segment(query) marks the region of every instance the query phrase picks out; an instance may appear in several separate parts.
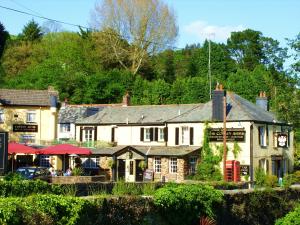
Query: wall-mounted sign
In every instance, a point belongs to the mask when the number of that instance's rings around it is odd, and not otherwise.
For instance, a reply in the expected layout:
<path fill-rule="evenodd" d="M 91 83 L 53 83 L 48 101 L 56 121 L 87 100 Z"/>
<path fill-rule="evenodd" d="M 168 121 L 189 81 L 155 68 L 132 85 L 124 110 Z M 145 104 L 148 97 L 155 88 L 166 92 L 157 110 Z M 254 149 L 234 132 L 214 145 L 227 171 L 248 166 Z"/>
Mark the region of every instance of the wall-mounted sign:
<path fill-rule="evenodd" d="M 288 139 L 288 135 L 285 133 L 278 133 L 277 136 L 277 147 L 281 147 L 285 148 L 289 145 L 287 143 Z"/>
<path fill-rule="evenodd" d="M 227 128 L 226 131 L 226 140 L 229 142 L 243 142 L 245 141 L 245 137 L 246 131 L 242 128 Z M 209 141 L 214 142 L 222 142 L 223 140 L 223 129 L 221 128 L 210 128 L 208 129 Z"/>
<path fill-rule="evenodd" d="M 249 174 L 250 168 L 250 166 L 248 165 L 240 165 L 240 172 L 241 176 L 249 175 L 250 173 Z"/>
<path fill-rule="evenodd" d="M 8 133 L 6 132 L 0 132 L 0 174 L 3 175 L 7 170 L 8 151 Z"/>
<path fill-rule="evenodd" d="M 38 132 L 38 125 L 28 124 L 13 124 L 13 132 Z"/>
<path fill-rule="evenodd" d="M 144 178 L 143 176 L 144 181 L 153 181 L 153 170 L 149 169 L 146 169 L 144 172 Z"/>

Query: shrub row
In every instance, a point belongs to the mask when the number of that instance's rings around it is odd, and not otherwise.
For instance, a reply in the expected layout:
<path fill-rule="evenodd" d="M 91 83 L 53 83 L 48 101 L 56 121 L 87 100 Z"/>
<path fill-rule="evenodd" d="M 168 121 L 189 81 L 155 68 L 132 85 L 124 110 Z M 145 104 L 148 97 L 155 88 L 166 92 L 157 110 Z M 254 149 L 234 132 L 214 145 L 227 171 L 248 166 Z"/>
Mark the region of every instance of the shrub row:
<path fill-rule="evenodd" d="M 300 205 L 297 206 L 299 207 L 297 207 L 292 211 L 286 215 L 286 216 L 282 218 L 277 220 L 275 224 L 278 225 L 299 225 L 300 223 Z"/>
<path fill-rule="evenodd" d="M 115 225 L 189 225 L 199 224 L 199 218 L 204 217 L 214 218 L 218 223 L 223 225 L 232 224 L 237 224 L 273 225 L 276 219 L 283 216 L 295 206 L 295 201 L 299 199 L 300 193 L 292 190 L 280 191 L 257 191 L 249 193 L 224 194 L 208 186 L 198 185 L 173 185 L 171 184 L 157 190 L 153 198 L 143 198 L 134 196 L 120 197 L 112 197 L 108 198 L 100 197 L 88 200 L 82 198 L 58 195 L 35 195 L 21 198 L 17 197 L 0 198 L 0 224 L 8 225 L 23 224 L 36 225 L 40 224 L 51 225 L 57 224 L 80 225 L 98 224 Z M 277 225 L 286 224 L 284 220 Z M 291 219 L 295 213 L 287 216 Z M 295 214 L 299 213 L 299 209 L 297 209 Z"/>

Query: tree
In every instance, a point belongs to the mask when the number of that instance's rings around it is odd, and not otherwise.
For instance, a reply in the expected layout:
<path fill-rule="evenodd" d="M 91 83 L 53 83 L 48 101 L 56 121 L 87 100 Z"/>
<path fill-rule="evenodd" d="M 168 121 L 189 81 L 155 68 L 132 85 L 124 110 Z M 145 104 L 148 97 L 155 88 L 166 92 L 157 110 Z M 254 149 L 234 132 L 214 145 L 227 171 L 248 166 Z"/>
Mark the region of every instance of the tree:
<path fill-rule="evenodd" d="M 296 37 L 295 39 L 288 39 L 288 43 L 290 47 L 294 52 L 293 56 L 295 61 L 296 62 L 292 64 L 292 68 L 295 72 L 299 74 L 300 72 L 300 31 L 299 33 Z"/>
<path fill-rule="evenodd" d="M 0 59 L 1 59 L 5 46 L 6 42 L 9 37 L 9 34 L 5 29 L 4 25 L 0 22 Z"/>
<path fill-rule="evenodd" d="M 143 63 L 148 53 L 151 55 L 161 51 L 174 42 L 178 31 L 176 23 L 176 18 L 174 13 L 168 6 L 160 0 L 103 0 L 101 3 L 96 5 L 93 15 L 93 20 L 95 28 L 107 31 L 104 33 L 108 36 L 109 44 L 116 58 L 122 67 L 130 71 L 135 75 Z M 125 41 L 131 46 L 128 48 L 124 47 L 123 41 Z M 128 65 L 124 62 L 124 58 L 130 60 Z"/>
<path fill-rule="evenodd" d="M 227 45 L 233 59 L 235 59 L 239 65 L 243 68 L 247 69 L 252 70 L 259 64 L 263 58 L 263 52 L 262 50 L 263 46 L 260 40 L 262 36 L 262 33 L 258 31 L 250 30 L 252 29 L 247 29 L 247 30 L 235 32 L 232 32 L 230 37 L 227 41 Z"/>
<path fill-rule="evenodd" d="M 42 29 L 39 25 L 38 23 L 37 23 L 33 20 L 32 20 L 26 24 L 23 29 L 21 34 L 20 35 L 21 39 L 27 41 L 33 42 L 34 41 L 40 40 L 43 35 Z"/>

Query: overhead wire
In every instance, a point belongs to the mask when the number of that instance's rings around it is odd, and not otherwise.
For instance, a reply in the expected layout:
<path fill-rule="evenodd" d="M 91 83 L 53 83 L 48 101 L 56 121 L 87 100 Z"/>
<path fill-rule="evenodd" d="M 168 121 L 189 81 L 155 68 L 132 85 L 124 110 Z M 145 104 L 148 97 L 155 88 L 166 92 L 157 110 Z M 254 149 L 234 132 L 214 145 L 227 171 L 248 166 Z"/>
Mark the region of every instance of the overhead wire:
<path fill-rule="evenodd" d="M 86 29 L 89 30 L 92 28 L 81 25 L 63 21 L 62 20 L 52 19 L 48 17 L 46 17 L 24 6 L 21 7 L 25 8 L 33 13 L 31 13 L 16 9 L 0 5 L 0 8 L 15 12 L 31 16 L 42 19 L 67 25 Z M 105 33 L 123 38 L 123 39 L 127 39 L 129 38 L 122 35 L 111 32 L 105 31 L 101 31 L 104 33 Z M 185 48 L 179 48 L 174 46 L 168 45 L 167 44 L 168 49 L 184 50 L 183 49 Z M 156 44 L 160 44 L 155 42 L 145 40 L 138 40 L 145 43 Z M 15 4 L 19 4 L 12 0 L 10 1 L 17 3 Z M 36 15 L 39 14 L 41 15 Z M 21 6 L 21 4 L 19 5 Z"/>

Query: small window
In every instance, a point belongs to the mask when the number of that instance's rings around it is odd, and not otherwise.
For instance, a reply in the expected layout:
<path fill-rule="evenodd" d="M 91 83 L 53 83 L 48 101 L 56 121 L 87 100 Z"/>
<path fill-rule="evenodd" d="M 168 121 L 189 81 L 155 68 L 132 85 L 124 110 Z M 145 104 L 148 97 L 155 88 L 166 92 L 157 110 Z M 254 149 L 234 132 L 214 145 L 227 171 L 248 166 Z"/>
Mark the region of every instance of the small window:
<path fill-rule="evenodd" d="M 60 124 L 60 132 L 63 133 L 70 132 L 70 124 L 68 123 L 66 124 Z"/>
<path fill-rule="evenodd" d="M 177 158 L 173 157 L 171 157 L 170 160 L 170 173 L 177 173 Z"/>
<path fill-rule="evenodd" d="M 145 128 L 144 137 L 144 141 L 150 141 L 150 131 L 151 133 L 150 128 Z"/>
<path fill-rule="evenodd" d="M 100 157 L 81 157 L 82 165 L 85 168 L 98 168 L 100 164 Z"/>
<path fill-rule="evenodd" d="M 40 166 L 45 167 L 50 167 L 50 164 L 49 155 L 40 155 Z"/>
<path fill-rule="evenodd" d="M 28 111 L 27 114 L 27 121 L 26 119 L 27 123 L 35 123 L 36 121 L 36 112 L 34 111 Z"/>
<path fill-rule="evenodd" d="M 156 173 L 160 173 L 161 171 L 161 158 L 157 157 L 155 157 L 154 160 L 154 170 Z"/>
<path fill-rule="evenodd" d="M 262 146 L 266 146 L 265 135 L 266 137 L 266 131 L 265 126 L 259 126 L 258 129 L 259 136 L 258 134 L 259 141 L 259 145 Z"/>
<path fill-rule="evenodd" d="M 183 126 L 185 127 L 182 127 L 182 132 L 181 134 L 182 138 L 181 142 L 182 140 L 182 145 L 189 145 L 189 128 L 187 126 Z"/>
<path fill-rule="evenodd" d="M 4 121 L 4 112 L 1 108 L 0 113 L 0 123 L 3 123 Z"/>
<path fill-rule="evenodd" d="M 159 141 L 164 141 L 164 128 L 159 128 L 158 132 L 159 130 L 159 136 L 158 134 L 159 138 Z"/>
<path fill-rule="evenodd" d="M 196 172 L 197 161 L 197 157 L 195 156 L 191 156 L 189 159 L 189 174 L 195 174 Z"/>
<path fill-rule="evenodd" d="M 36 143 L 36 139 L 35 135 L 31 135 L 23 134 L 25 135 L 21 135 L 20 138 L 20 142 L 23 143 L 29 144 L 32 143 Z"/>

